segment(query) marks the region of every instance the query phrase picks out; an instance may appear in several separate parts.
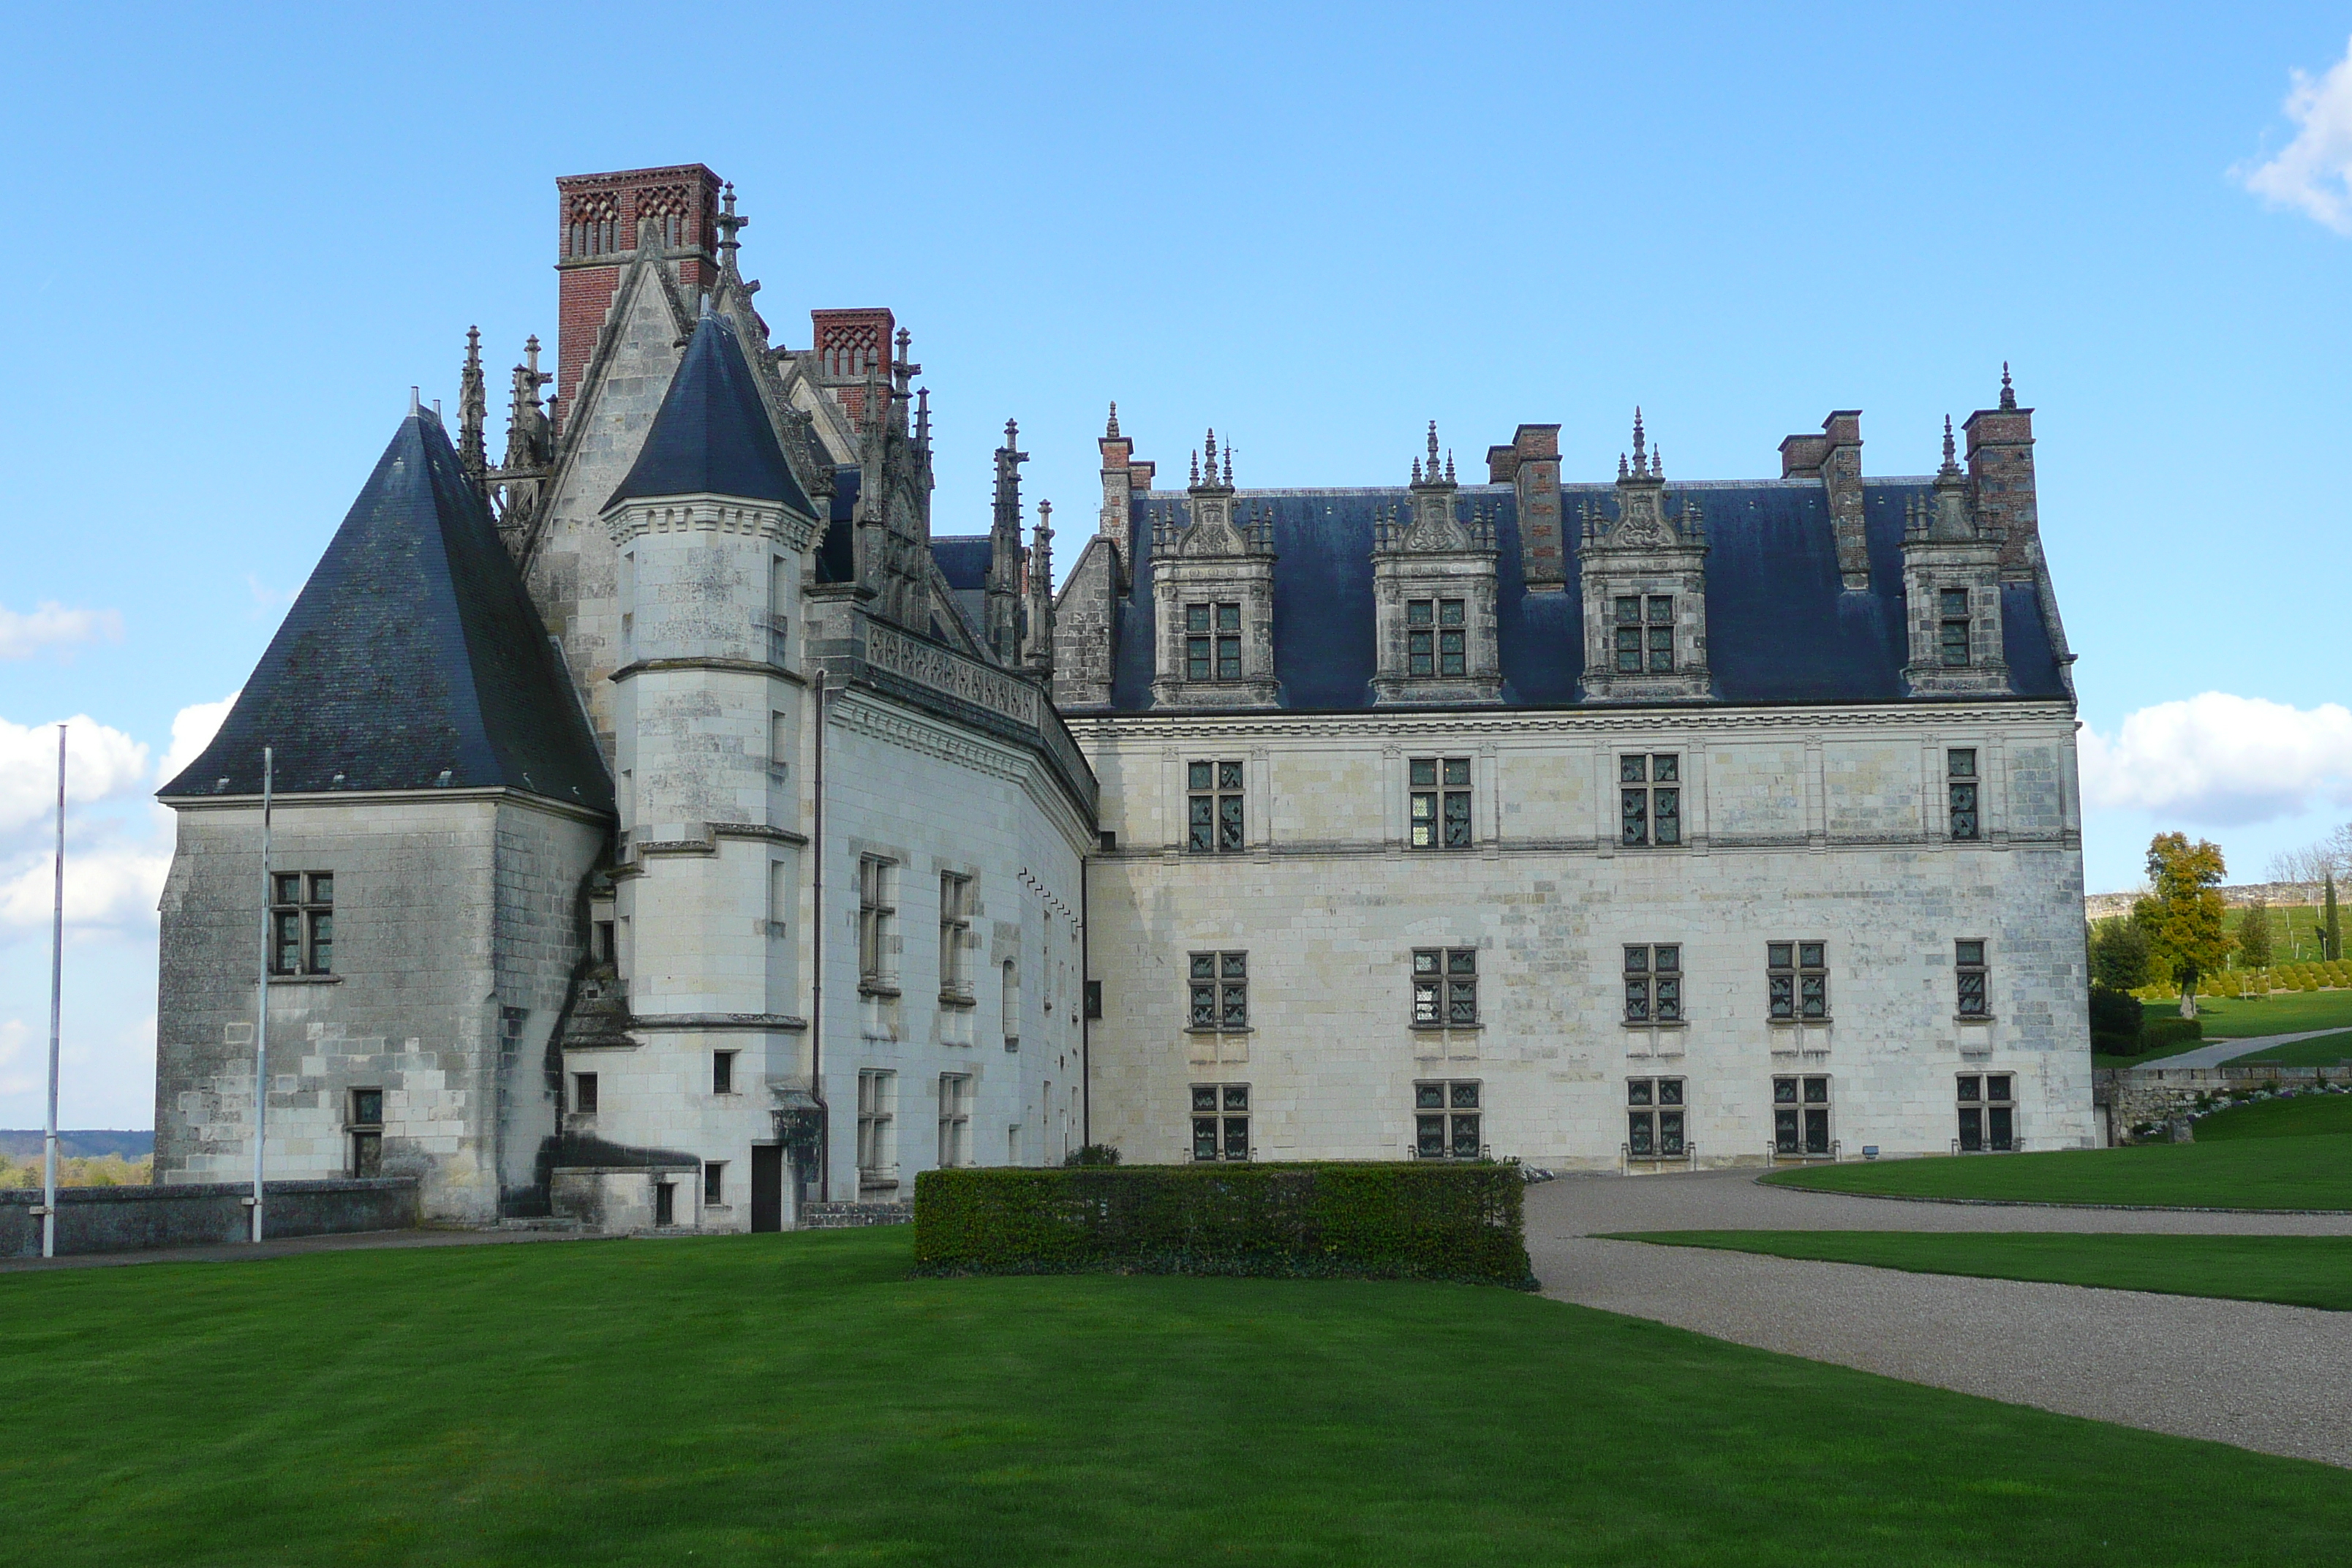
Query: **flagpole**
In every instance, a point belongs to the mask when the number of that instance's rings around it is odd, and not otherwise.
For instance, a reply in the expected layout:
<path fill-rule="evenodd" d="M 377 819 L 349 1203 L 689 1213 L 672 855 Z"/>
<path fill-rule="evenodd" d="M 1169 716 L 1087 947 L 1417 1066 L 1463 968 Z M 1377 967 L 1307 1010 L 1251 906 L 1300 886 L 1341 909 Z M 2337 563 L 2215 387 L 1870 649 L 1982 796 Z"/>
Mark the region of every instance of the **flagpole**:
<path fill-rule="evenodd" d="M 271 929 L 270 837 L 272 802 L 272 749 L 265 746 L 262 806 L 262 934 L 259 966 L 257 973 L 256 1088 L 254 1120 L 253 1184 L 251 1199 L 251 1242 L 260 1244 L 264 1235 L 264 1178 L 266 1142 L 268 990 L 273 932 Z"/>
<path fill-rule="evenodd" d="M 55 1258 L 58 1200 L 59 1042 L 61 1021 L 61 963 L 63 882 L 65 839 L 67 724 L 58 724 L 59 733 L 53 931 L 52 986 L 45 1145 L 42 1253 L 44 1258 Z"/>

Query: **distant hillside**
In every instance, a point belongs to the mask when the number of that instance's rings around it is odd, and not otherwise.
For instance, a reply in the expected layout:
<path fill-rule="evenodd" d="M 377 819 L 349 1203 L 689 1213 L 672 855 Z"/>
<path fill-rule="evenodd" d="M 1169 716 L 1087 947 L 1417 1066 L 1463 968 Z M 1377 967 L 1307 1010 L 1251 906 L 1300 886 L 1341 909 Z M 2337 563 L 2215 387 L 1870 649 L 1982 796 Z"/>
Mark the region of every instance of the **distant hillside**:
<path fill-rule="evenodd" d="M 59 1146 L 61 1157 L 99 1157 L 112 1154 L 132 1162 L 152 1155 L 155 1147 L 152 1131 L 59 1130 Z M 18 1158 L 41 1156 L 45 1134 L 39 1128 L 28 1131 L 0 1129 L 0 1154 Z"/>
<path fill-rule="evenodd" d="M 2241 907 L 2258 899 L 2274 906 L 2314 906 L 2320 902 L 2323 889 L 2316 883 L 2273 883 L 2223 886 L 2219 890 L 2228 907 Z M 2109 892 L 2085 895 L 2085 918 L 2095 921 L 2129 914 L 2135 902 L 2144 892 Z"/>

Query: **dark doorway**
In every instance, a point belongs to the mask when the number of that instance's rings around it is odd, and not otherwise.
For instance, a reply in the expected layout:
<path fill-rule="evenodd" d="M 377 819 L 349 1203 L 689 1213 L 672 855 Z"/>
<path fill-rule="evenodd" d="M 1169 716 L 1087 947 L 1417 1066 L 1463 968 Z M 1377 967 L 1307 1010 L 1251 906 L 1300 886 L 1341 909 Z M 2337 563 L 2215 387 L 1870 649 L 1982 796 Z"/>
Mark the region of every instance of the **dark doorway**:
<path fill-rule="evenodd" d="M 777 1232 L 782 1229 L 782 1197 L 783 1150 L 781 1145 L 754 1145 L 751 1149 L 751 1229 L 754 1232 Z"/>

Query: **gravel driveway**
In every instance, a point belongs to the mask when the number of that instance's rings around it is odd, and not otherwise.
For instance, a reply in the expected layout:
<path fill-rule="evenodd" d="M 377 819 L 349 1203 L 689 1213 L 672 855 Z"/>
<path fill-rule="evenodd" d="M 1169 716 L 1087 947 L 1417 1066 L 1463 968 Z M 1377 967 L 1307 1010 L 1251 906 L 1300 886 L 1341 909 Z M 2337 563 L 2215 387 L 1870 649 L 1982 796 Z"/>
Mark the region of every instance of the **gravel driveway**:
<path fill-rule="evenodd" d="M 2212 1068 L 2263 1050 L 2331 1035 L 2344 1034 L 2346 1029 L 2339 1027 L 2219 1041 L 2181 1053 L 2147 1061 L 2143 1066 L 2155 1068 Z"/>
<path fill-rule="evenodd" d="M 1749 1172 L 1645 1177 L 1577 1176 L 1528 1189 L 1528 1244 L 1546 1295 L 1747 1344 L 2008 1402 L 2352 1468 L 2352 1313 L 2042 1283 L 1917 1274 L 1850 1265 L 1594 1239 L 1591 1233 L 1654 1229 L 1843 1229 L 2352 1235 L 2352 1215 L 2252 1215 L 1903 1203 L 1759 1187 Z"/>

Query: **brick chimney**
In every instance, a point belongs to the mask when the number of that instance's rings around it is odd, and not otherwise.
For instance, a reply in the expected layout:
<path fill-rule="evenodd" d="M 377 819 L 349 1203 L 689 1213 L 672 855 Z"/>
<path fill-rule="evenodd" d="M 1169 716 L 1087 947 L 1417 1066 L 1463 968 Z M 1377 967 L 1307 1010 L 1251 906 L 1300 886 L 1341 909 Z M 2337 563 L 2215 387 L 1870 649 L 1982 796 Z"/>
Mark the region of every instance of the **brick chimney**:
<path fill-rule="evenodd" d="M 2032 419 L 2033 410 L 2018 406 L 2006 363 L 1997 408 L 1972 412 L 1964 424 L 1967 470 L 1976 510 L 1982 526 L 2006 531 L 2000 565 L 2003 581 L 2033 581 L 2041 560 Z"/>
<path fill-rule="evenodd" d="M 644 237 L 677 265 L 677 279 L 689 298 L 714 285 L 718 275 L 716 219 L 722 182 L 708 166 L 694 164 L 558 178 L 560 303 L 556 387 L 558 407 L 566 418 L 579 381 L 592 354 L 624 269 Z"/>
<path fill-rule="evenodd" d="M 870 380 L 879 384 L 887 408 L 894 352 L 895 317 L 887 308 L 811 310 L 814 365 L 819 384 L 828 389 L 854 422 L 862 425 L 866 418 L 866 387 Z"/>
<path fill-rule="evenodd" d="M 1566 558 L 1561 531 L 1558 425 L 1522 425 L 1517 427 L 1513 443 L 1488 447 L 1489 482 L 1514 484 L 1520 532 L 1524 579 L 1528 592 L 1564 592 Z"/>
<path fill-rule="evenodd" d="M 1825 418 L 1821 435 L 1795 434 L 1781 442 L 1782 479 L 1816 478 L 1822 482 L 1830 510 L 1843 585 L 1848 589 L 1866 589 L 1871 584 L 1864 513 L 1859 410 L 1835 410 Z"/>

